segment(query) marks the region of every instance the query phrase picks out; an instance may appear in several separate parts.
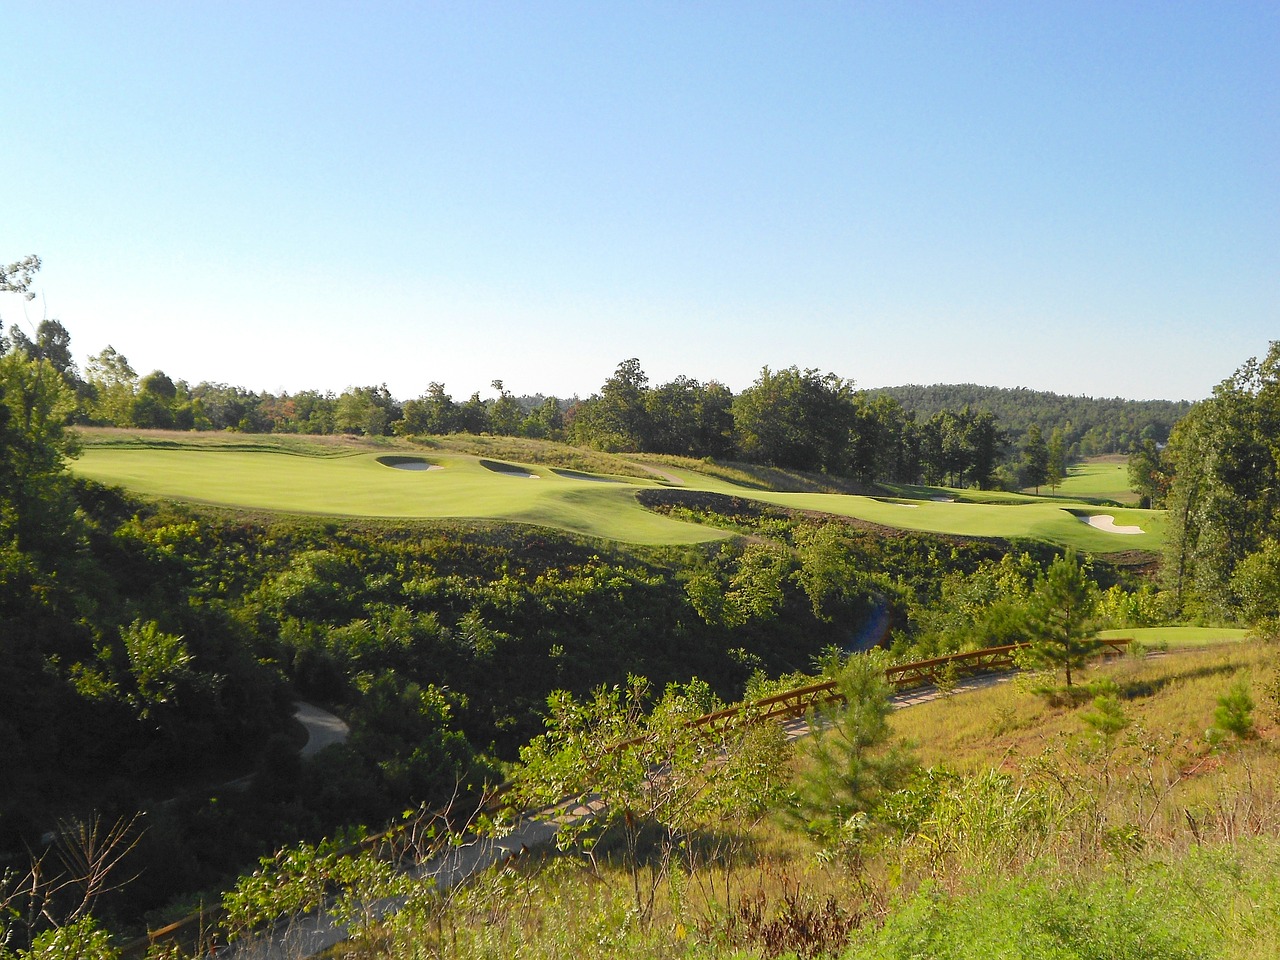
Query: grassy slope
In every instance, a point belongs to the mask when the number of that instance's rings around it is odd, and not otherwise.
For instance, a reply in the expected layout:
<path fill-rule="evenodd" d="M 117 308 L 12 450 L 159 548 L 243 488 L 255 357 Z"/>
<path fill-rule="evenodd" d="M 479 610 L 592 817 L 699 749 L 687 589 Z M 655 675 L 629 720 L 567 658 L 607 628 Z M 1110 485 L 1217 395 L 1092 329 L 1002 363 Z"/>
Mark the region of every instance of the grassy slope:
<path fill-rule="evenodd" d="M 1085 958 L 1140 957 L 1231 958 L 1275 956 L 1280 940 L 1277 821 L 1275 669 L 1266 646 L 1229 644 L 1156 659 L 1120 658 L 1088 671 L 1091 679 L 1107 676 L 1116 684 L 1130 728 L 1104 760 L 1085 719 L 1090 707 L 1053 706 L 1015 681 L 893 713 L 894 733 L 916 740 L 923 760 L 966 775 L 972 801 L 920 822 L 918 837 L 902 844 L 893 829 L 873 840 L 857 863 L 818 857 L 806 837 L 782 829 L 780 816 L 753 825 L 742 863 L 675 871 L 681 882 L 660 884 L 649 923 L 631 909 L 632 883 L 602 842 L 588 871 L 531 857 L 480 879 L 449 905 L 447 952 L 460 958 L 510 956 L 629 960 L 652 957 L 749 958 L 815 954 L 819 944 L 840 958 Z M 1249 682 L 1257 701 L 1257 738 L 1213 751 L 1202 737 L 1220 698 L 1238 679 Z M 422 925 L 405 930 L 388 955 L 409 957 L 431 947 L 435 929 Z M 1007 789 L 985 773 L 993 768 L 1010 779 Z M 840 920 L 856 921 L 839 934 Z"/>
<path fill-rule="evenodd" d="M 833 489 L 821 479 L 740 465 L 708 467 L 699 461 L 609 456 L 560 445 L 502 438 L 445 438 L 417 445 L 399 441 L 202 434 L 146 434 L 135 431 L 85 431 L 85 452 L 72 468 L 81 475 L 153 496 L 264 510 L 358 517 L 495 519 L 531 523 L 582 534 L 635 543 L 693 543 L 722 538 L 724 532 L 663 518 L 638 506 L 634 486 L 668 486 L 747 497 L 790 508 L 823 512 L 905 529 L 964 536 L 1037 539 L 1096 553 L 1159 549 L 1165 525 L 1162 512 L 1094 508 L 1080 501 L 899 486 L 890 498 L 812 491 Z M 1119 524 L 1142 526 L 1143 535 L 1123 536 L 1093 530 L 1068 510 L 1112 513 Z M 390 454 L 422 454 L 444 469 L 405 472 L 382 465 L 376 458 Z M 481 456 L 526 465 L 537 481 L 503 474 L 482 467 Z M 557 473 L 556 469 L 597 473 L 620 482 L 608 483 Z M 949 495 L 959 502 L 938 502 Z"/>
<path fill-rule="evenodd" d="M 1049 704 L 1016 677 L 992 687 L 934 701 L 892 714 L 894 734 L 916 743 L 923 762 L 966 772 L 1020 758 L 1028 760 L 1067 737 L 1087 735 L 1089 731 L 1081 718 L 1086 709 Z M 1255 695 L 1260 692 L 1271 667 L 1268 649 L 1255 643 L 1227 642 L 1178 651 L 1175 655 L 1145 659 L 1124 656 L 1095 661 L 1083 675 L 1083 684 L 1106 677 L 1116 682 L 1130 718 L 1150 734 L 1167 735 L 1175 739 L 1200 737 L 1213 722 L 1216 698 L 1226 693 L 1235 675 L 1250 677 Z M 1147 640 L 1162 632 L 1172 648 L 1199 641 L 1240 639 L 1238 631 L 1213 630 L 1199 633 L 1196 628 L 1154 628 Z M 1268 741 L 1280 734 L 1259 710 L 1257 718 Z M 1138 631 L 1116 631 L 1130 637 Z M 1202 742 L 1199 752 L 1209 751 Z"/>
<path fill-rule="evenodd" d="M 1068 475 L 1055 491 L 1058 496 L 1070 499 L 1093 499 L 1126 504 L 1137 504 L 1139 497 L 1129 487 L 1127 458 L 1113 455 L 1094 458 L 1069 468 Z"/>

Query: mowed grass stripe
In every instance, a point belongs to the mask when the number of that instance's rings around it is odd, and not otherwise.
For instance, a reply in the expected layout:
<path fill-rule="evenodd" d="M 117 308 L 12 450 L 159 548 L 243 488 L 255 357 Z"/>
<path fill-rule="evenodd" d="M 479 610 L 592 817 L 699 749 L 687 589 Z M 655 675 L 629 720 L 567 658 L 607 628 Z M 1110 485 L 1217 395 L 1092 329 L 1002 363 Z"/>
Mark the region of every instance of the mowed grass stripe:
<path fill-rule="evenodd" d="M 556 473 L 550 466 L 516 464 L 538 475 L 538 480 L 487 470 L 476 457 L 432 451 L 429 458 L 444 469 L 427 471 L 399 470 L 379 463 L 375 452 L 320 458 L 238 450 L 156 449 L 88 446 L 72 469 L 99 482 L 118 484 L 147 495 L 261 510 L 339 516 L 411 519 L 480 519 L 525 522 L 597 537 L 637 543 L 693 543 L 723 538 L 727 534 L 712 528 L 675 521 L 643 509 L 635 500 L 636 488 L 666 485 L 627 477 L 627 483 L 605 483 Z M 1164 520 L 1161 512 L 1096 507 L 1059 499 L 1020 498 L 1016 503 L 955 503 L 924 500 L 901 502 L 841 494 L 771 492 L 744 487 L 683 468 L 672 468 L 663 475 L 679 480 L 687 489 L 732 495 L 796 509 L 823 512 L 913 531 L 975 537 L 1036 539 L 1097 553 L 1136 549 L 1158 551 L 1163 538 Z M 1139 525 L 1145 533 L 1127 537 L 1092 529 L 1068 510 L 1113 514 L 1118 525 Z"/>
<path fill-rule="evenodd" d="M 888 503 L 874 498 L 825 494 L 738 493 L 743 496 L 804 510 L 818 510 L 902 529 L 970 537 L 1023 538 L 1041 540 L 1090 552 L 1103 553 L 1133 549 L 1157 551 L 1163 542 L 1164 515 L 1155 511 L 1088 507 L 1084 504 L 1059 501 L 1036 501 L 1017 505 L 921 501 L 911 504 Z M 1096 530 L 1071 513 L 1067 508 L 1114 515 L 1117 525 L 1136 525 L 1144 529 L 1142 534 L 1125 536 Z"/>
<path fill-rule="evenodd" d="M 396 519 L 484 519 L 523 522 L 634 543 L 690 543 L 725 538 L 724 531 L 671 520 L 643 509 L 635 500 L 635 486 L 558 477 L 549 469 L 530 467 L 539 479 L 505 475 L 484 468 L 476 458 L 436 455 L 430 458 L 444 469 L 427 471 L 400 470 L 378 463 L 374 453 L 322 459 L 259 452 L 192 450 L 118 449 L 89 447 L 72 467 L 77 473 L 100 482 L 120 485 L 149 496 L 289 513 Z"/>
<path fill-rule="evenodd" d="M 1066 477 L 1054 491 L 1058 496 L 1070 498 L 1091 498 L 1108 499 L 1124 504 L 1136 504 L 1140 497 L 1129 488 L 1128 467 L 1127 459 L 1108 456 L 1087 461 L 1070 467 Z M 1049 492 L 1043 488 L 1041 492 Z"/>

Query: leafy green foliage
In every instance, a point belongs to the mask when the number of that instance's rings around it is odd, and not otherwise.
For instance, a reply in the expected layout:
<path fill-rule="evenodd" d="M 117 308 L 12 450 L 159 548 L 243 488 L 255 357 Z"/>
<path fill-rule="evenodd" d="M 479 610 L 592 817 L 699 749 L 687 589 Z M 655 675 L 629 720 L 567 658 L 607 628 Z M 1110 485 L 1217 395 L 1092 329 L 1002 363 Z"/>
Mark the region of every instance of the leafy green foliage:
<path fill-rule="evenodd" d="M 1264 549 L 1267 539 L 1280 537 L 1280 409 L 1280 341 L 1274 341 L 1263 360 L 1252 359 L 1214 389 L 1213 396 L 1197 405 L 1177 427 L 1163 456 L 1175 474 L 1168 498 L 1170 529 L 1163 568 L 1179 607 L 1190 614 L 1232 621 L 1240 611 L 1231 584 L 1237 568 L 1249 555 Z"/>
<path fill-rule="evenodd" d="M 1243 620 L 1258 635 L 1267 639 L 1280 639 L 1280 538 L 1270 537 L 1262 543 L 1256 551 L 1244 557 L 1232 573 L 1230 585 Z"/>
<path fill-rule="evenodd" d="M 1095 629 L 1093 618 L 1097 605 L 1097 587 L 1077 561 L 1073 551 L 1056 558 L 1044 575 L 1039 578 L 1030 601 L 1030 647 L 1024 656 L 1028 663 L 1064 671 L 1066 687 L 1072 687 L 1072 669 L 1078 669 L 1097 648 L 1098 644 L 1089 640 Z"/>
<path fill-rule="evenodd" d="M 547 730 L 521 750 L 521 764 L 513 774 L 514 794 L 522 806 L 534 809 L 567 803 L 567 816 L 560 817 L 560 845 L 565 848 L 581 845 L 590 850 L 599 834 L 613 825 L 623 831 L 626 866 L 632 877 L 637 910 L 646 915 L 651 911 L 658 882 L 666 875 L 678 850 L 688 851 L 698 830 L 725 830 L 727 826 L 764 813 L 780 786 L 784 756 L 780 732 L 776 728 L 739 725 L 718 728 L 694 726 L 691 721 L 721 705 L 701 681 L 669 686 L 652 708 L 647 710 L 648 683 L 632 676 L 624 687 L 597 688 L 588 699 L 579 700 L 560 690 L 550 697 Z M 643 829 L 652 826 L 659 830 L 658 852 L 651 862 L 651 879 L 642 889 L 640 849 Z M 575 806 L 594 801 L 597 813 L 587 818 L 573 816 Z"/>
<path fill-rule="evenodd" d="M 1235 682 L 1227 693 L 1218 698 L 1217 706 L 1214 712 L 1214 723 L 1211 739 L 1219 739 L 1223 736 L 1230 735 L 1242 740 L 1256 736 L 1253 719 L 1255 705 L 1247 679 L 1241 678 Z"/>
<path fill-rule="evenodd" d="M 889 738 L 890 688 L 884 677 L 885 658 L 871 654 L 855 654 L 839 665 L 835 677 L 841 698 L 839 705 L 817 711 L 810 720 L 810 734 L 800 748 L 807 764 L 788 810 L 791 820 L 813 836 L 833 855 L 857 860 L 872 828 L 871 818 L 884 793 L 901 785 L 914 767 L 914 760 L 901 749 L 881 750 Z"/>

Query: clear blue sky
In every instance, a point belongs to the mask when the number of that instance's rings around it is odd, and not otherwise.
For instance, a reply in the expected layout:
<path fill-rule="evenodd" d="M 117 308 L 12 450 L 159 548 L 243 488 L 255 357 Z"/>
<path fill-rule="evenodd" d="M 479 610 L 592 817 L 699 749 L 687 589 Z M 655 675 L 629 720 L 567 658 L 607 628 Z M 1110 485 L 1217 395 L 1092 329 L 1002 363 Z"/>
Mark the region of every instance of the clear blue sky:
<path fill-rule="evenodd" d="M 205 3 L 3 3 L 0 262 L 37 252 L 45 261 L 35 303 L 0 296 L 4 322 L 62 319 L 79 360 L 111 343 L 139 369 L 270 390 L 386 383 L 403 400 L 440 380 L 459 398 L 501 377 L 513 392 L 592 393 L 624 358 L 637 356 L 655 384 L 682 374 L 743 389 L 765 365 L 828 369 L 866 386 L 965 381 L 1094 395 L 1197 399 L 1280 334 L 1280 5 L 1273 2 L 748 3 Z"/>

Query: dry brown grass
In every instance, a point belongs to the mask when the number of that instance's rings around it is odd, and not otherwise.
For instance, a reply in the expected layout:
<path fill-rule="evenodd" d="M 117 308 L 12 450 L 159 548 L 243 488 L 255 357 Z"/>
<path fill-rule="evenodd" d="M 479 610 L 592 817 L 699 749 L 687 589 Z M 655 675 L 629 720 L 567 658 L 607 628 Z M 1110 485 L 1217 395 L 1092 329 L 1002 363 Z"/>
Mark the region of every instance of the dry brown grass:
<path fill-rule="evenodd" d="M 958 772 L 968 772 L 1038 754 L 1051 745 L 1086 732 L 1082 708 L 1055 703 L 1033 691 L 1040 679 L 1021 675 L 991 687 L 938 700 L 895 713 L 891 722 L 896 736 L 915 742 L 924 765 L 945 765 Z M 1276 650 L 1262 645 L 1240 644 L 1137 658 L 1124 656 L 1093 663 L 1081 679 L 1086 685 L 1109 679 L 1116 684 L 1127 714 L 1151 734 L 1200 740 L 1213 721 L 1217 698 L 1225 694 L 1237 677 L 1248 678 L 1259 706 L 1255 713 L 1260 745 L 1271 744 L 1278 733 L 1275 721 L 1267 711 L 1263 692 L 1275 673 Z"/>

